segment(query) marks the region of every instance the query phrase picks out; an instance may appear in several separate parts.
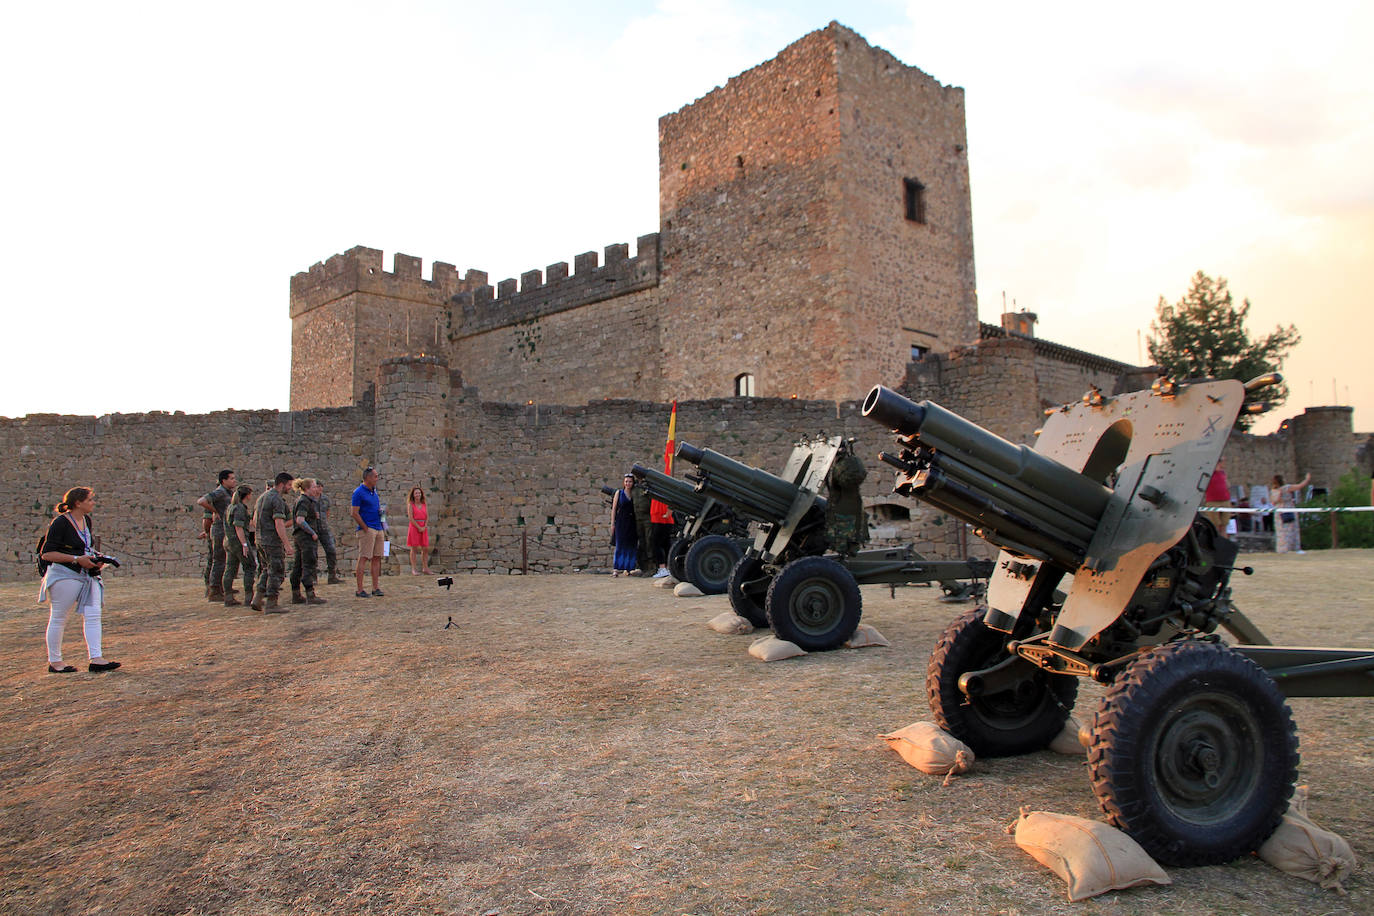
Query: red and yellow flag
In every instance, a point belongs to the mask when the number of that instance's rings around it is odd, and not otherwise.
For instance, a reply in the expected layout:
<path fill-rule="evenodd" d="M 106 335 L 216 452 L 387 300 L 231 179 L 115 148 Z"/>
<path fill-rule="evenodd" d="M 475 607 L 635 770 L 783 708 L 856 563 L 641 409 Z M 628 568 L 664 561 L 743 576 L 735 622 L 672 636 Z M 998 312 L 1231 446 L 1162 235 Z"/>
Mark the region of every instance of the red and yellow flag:
<path fill-rule="evenodd" d="M 677 400 L 673 400 L 664 455 L 664 473 L 671 476 L 672 472 L 672 463 L 675 450 L 675 429 L 677 406 Z M 650 512 L 651 516 L 651 522 L 657 524 L 672 523 L 671 513 L 667 505 L 657 500 L 651 500 Z"/>

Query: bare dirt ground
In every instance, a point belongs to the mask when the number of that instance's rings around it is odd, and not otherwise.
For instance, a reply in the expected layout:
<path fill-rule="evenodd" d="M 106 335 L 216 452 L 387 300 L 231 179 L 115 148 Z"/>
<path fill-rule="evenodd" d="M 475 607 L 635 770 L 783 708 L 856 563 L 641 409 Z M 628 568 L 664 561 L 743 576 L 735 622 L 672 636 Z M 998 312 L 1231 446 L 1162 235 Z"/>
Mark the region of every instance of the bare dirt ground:
<path fill-rule="evenodd" d="M 1135 889 L 1069 905 L 1062 882 L 1017 849 L 1004 830 L 1022 806 L 1100 818 L 1082 760 L 1048 753 L 983 762 L 948 786 L 907 766 L 876 735 L 929 717 L 922 691 L 927 656 L 939 632 L 959 612 L 927 589 L 864 588 L 865 618 L 892 640 L 892 647 L 830 652 L 766 665 L 745 654 L 752 636 L 717 636 L 704 623 L 727 606 L 725 598 L 679 599 L 643 580 L 598 575 L 463 577 L 447 593 L 428 578 L 386 578 L 384 599 L 355 600 L 348 585 L 321 589 L 330 604 L 273 617 L 206 604 L 196 580 L 121 579 L 108 578 L 105 655 L 125 662 L 117 673 L 86 674 L 79 622 L 69 623 L 65 652 L 80 674 L 46 674 L 42 649 L 46 610 L 34 604 L 35 582 L 0 584 L 0 909 L 5 913 L 245 914 L 354 913 L 562 914 L 1029 913 L 1141 914 L 1370 913 L 1374 892 L 1367 870 L 1356 871 L 1343 898 L 1249 858 L 1221 867 L 1173 870 L 1171 887 Z M 1374 644 L 1374 550 L 1245 557 L 1259 572 L 1235 583 L 1240 606 L 1278 642 L 1321 645 Z M 1312 818 L 1347 837 L 1364 863 L 1374 854 L 1374 742 L 1370 699 L 1294 699 Z M 1077 715 L 1089 718 L 1098 692 L 1083 690 Z"/>

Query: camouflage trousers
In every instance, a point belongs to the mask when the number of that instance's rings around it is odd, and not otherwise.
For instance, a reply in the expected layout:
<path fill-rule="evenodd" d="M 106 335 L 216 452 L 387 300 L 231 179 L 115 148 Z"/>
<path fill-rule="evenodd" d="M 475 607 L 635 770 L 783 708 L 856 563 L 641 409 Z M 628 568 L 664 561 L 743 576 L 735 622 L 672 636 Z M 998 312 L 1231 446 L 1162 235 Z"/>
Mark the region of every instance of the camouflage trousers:
<path fill-rule="evenodd" d="M 275 597 L 279 594 L 281 585 L 286 576 L 284 547 L 279 544 L 268 545 L 258 544 L 258 571 L 257 592 L 266 597 Z"/>
<path fill-rule="evenodd" d="M 314 589 L 318 575 L 318 545 L 311 537 L 293 538 L 295 552 L 289 581 L 293 592 L 303 588 L 309 591 Z"/>
<path fill-rule="evenodd" d="M 338 569 L 337 562 L 337 556 L 334 539 L 330 530 L 322 525 L 319 530 L 319 546 L 325 553 L 327 573 L 332 576 L 337 574 Z"/>
<path fill-rule="evenodd" d="M 207 540 L 207 548 L 206 563 L 203 573 L 203 578 L 208 589 L 212 582 L 218 588 L 223 579 L 226 561 L 226 552 L 224 542 L 225 530 L 222 522 L 216 519 L 212 524 L 210 533 Z"/>
<path fill-rule="evenodd" d="M 232 587 L 241 567 L 242 571 L 245 601 L 250 599 L 253 591 L 257 565 L 254 549 L 250 546 L 246 555 L 236 537 L 225 537 L 224 541 L 226 561 L 222 582 L 223 590 L 227 595 Z"/>

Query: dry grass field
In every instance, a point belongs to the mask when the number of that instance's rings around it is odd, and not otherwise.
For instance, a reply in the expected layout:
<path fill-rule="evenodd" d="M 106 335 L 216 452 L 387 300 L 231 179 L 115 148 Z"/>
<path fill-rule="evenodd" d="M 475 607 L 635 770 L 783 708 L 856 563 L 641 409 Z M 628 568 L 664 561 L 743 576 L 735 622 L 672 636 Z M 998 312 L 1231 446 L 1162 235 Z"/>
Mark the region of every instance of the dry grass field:
<path fill-rule="evenodd" d="M 42 646 L 47 611 L 34 603 L 35 581 L 0 584 L 0 910 L 5 913 L 238 914 L 334 913 L 649 914 L 945 913 L 1228 914 L 1374 913 L 1374 887 L 1366 867 L 1349 879 L 1344 897 L 1276 871 L 1253 857 L 1221 867 L 1172 870 L 1173 886 L 1129 890 L 1070 905 L 1061 881 L 1017 849 L 1004 830 L 1022 806 L 1100 818 L 1082 760 L 1048 753 L 983 762 L 948 786 L 909 767 L 876 736 L 929 716 L 922 693 L 926 658 L 940 630 L 959 612 L 928 589 L 865 587 L 865 617 L 894 643 L 890 648 L 837 651 L 766 665 L 745 654 L 752 636 L 717 636 L 704 623 L 728 605 L 724 598 L 680 599 L 644 580 L 602 575 L 463 577 L 447 592 L 427 578 L 387 578 L 385 599 L 352 599 L 349 585 L 320 589 L 330 604 L 272 617 L 206 604 L 197 581 L 108 578 L 106 654 L 125 663 L 117 673 L 86 674 L 79 622 L 69 624 L 65 653 L 80 674 L 46 674 Z M 1246 556 L 1258 574 L 1235 582 L 1239 604 L 1278 642 L 1330 645 L 1374 644 L 1374 551 Z M 1295 699 L 1312 818 L 1347 837 L 1364 863 L 1374 856 L 1374 710 L 1369 699 Z M 1098 692 L 1084 689 L 1077 714 L 1088 717 Z"/>

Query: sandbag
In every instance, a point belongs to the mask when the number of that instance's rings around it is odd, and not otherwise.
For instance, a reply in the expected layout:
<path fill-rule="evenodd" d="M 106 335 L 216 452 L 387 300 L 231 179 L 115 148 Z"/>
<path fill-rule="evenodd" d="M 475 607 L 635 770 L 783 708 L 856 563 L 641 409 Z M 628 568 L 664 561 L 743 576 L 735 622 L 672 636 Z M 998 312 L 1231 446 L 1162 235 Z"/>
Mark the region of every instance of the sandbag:
<path fill-rule="evenodd" d="M 674 594 L 678 597 L 703 597 L 703 592 L 693 584 L 689 582 L 680 582 L 673 588 Z"/>
<path fill-rule="evenodd" d="M 748 651 L 751 656 L 766 662 L 781 660 L 808 654 L 805 650 L 793 643 L 770 635 L 754 641 L 750 646 Z"/>
<path fill-rule="evenodd" d="M 727 635 L 738 635 L 752 632 L 755 628 L 748 620 L 736 614 L 732 611 L 725 611 L 710 620 L 707 625 L 716 632 Z"/>
<path fill-rule="evenodd" d="M 1290 805 L 1279 826 L 1257 852 L 1261 859 L 1284 872 L 1298 876 L 1328 889 L 1334 889 L 1344 895 L 1342 880 L 1349 875 L 1357 863 L 1353 850 L 1344 838 L 1317 825 L 1302 813 L 1306 800 L 1304 795 L 1299 805 Z"/>
<path fill-rule="evenodd" d="M 845 648 L 859 648 L 879 646 L 886 647 L 892 644 L 872 625 L 860 623 L 850 638 L 841 645 Z"/>
<path fill-rule="evenodd" d="M 1149 855 L 1125 833 L 1105 823 L 1068 815 L 1022 809 L 1014 831 L 1017 845 L 1064 880 L 1069 902 L 1080 901 L 1106 892 L 1148 884 L 1171 885 L 1171 879 Z"/>
<path fill-rule="evenodd" d="M 1083 756 L 1086 752 L 1086 747 L 1081 743 L 1080 736 L 1081 725 L 1075 717 L 1070 716 L 1061 732 L 1048 744 L 1048 749 L 1056 753 L 1073 756 Z"/>
<path fill-rule="evenodd" d="M 930 722 L 915 722 L 893 733 L 880 735 L 908 764 L 928 774 L 948 777 L 965 772 L 971 768 L 975 759 L 974 753 L 967 745 Z"/>
<path fill-rule="evenodd" d="M 662 589 L 673 588 L 679 584 L 679 580 L 675 579 L 671 575 L 653 580 L 653 587 Z"/>

